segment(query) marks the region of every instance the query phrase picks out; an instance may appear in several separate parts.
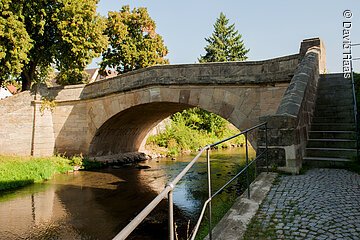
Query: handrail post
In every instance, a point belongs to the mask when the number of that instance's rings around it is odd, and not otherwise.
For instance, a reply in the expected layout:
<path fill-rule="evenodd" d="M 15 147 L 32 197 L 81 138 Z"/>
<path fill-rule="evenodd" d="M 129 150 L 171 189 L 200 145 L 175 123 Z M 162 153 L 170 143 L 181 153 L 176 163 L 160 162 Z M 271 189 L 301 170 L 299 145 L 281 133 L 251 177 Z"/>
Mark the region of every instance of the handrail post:
<path fill-rule="evenodd" d="M 210 158 L 210 148 L 211 147 L 207 148 L 207 163 L 208 181 L 208 198 L 211 199 L 212 194 L 211 187 L 211 175 Z M 212 240 L 212 201 L 210 199 L 209 205 L 208 218 L 209 216 L 209 240 Z"/>
<path fill-rule="evenodd" d="M 267 121 L 265 124 L 265 145 L 266 147 L 265 152 L 266 150 L 265 154 L 266 162 L 267 173 L 269 173 L 269 169 L 268 154 L 268 140 L 267 133 L 268 135 Z"/>
<path fill-rule="evenodd" d="M 249 164 L 248 151 L 248 139 L 247 135 L 248 137 L 247 131 L 245 134 L 245 138 L 246 154 L 246 168 Z M 249 172 L 247 167 L 246 172 L 246 178 L 248 193 L 248 197 L 250 200 L 250 191 L 249 176 Z"/>
<path fill-rule="evenodd" d="M 169 191 L 168 196 L 168 201 L 169 207 L 168 205 L 168 210 L 169 218 L 168 216 L 169 232 L 169 240 L 174 240 L 174 224 L 173 207 L 173 188 Z"/>

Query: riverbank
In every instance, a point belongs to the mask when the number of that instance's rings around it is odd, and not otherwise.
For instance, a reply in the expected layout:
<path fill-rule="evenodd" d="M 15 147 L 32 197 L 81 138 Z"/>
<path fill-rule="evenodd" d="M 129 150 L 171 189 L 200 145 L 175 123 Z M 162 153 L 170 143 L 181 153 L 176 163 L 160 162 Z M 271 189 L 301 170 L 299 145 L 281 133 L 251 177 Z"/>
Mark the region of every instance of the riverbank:
<path fill-rule="evenodd" d="M 41 157 L 30 157 L 8 156 L 0 156 L 0 191 L 1 191 L 19 188 L 36 182 L 39 182 L 50 179 L 57 173 L 64 173 L 74 168 L 71 165 L 71 161 L 65 158 L 57 156 L 39 158 Z"/>
<path fill-rule="evenodd" d="M 194 154 L 178 156 L 175 160 L 169 158 L 141 161 L 139 165 L 149 167 L 142 169 L 133 164 L 123 167 L 111 166 L 95 171 L 77 171 L 72 174 L 57 174 L 49 180 L 39 184 L 32 184 L 18 190 L 4 192 L 0 193 L 0 211 L 8 218 L 4 219 L 0 218 L 0 239 L 46 239 L 50 236 L 59 239 L 111 239 L 139 212 L 161 192 L 166 184 L 182 171 L 187 164 L 193 159 Z M 187 234 L 187 225 L 190 219 L 191 230 L 201 210 L 202 204 L 207 197 L 207 190 L 206 158 L 204 154 L 183 179 L 179 183 L 174 190 L 174 213 L 179 239 L 184 239 Z M 212 182 L 214 191 L 235 175 L 244 164 L 245 148 L 236 148 L 211 151 L 211 167 L 213 175 Z M 134 234 L 134 239 L 167 239 L 167 210 L 166 199 L 156 212 L 151 213 L 145 221 Z M 225 204 L 231 206 L 232 199 L 236 199 L 238 190 L 246 179 L 240 179 L 214 199 L 213 206 L 213 221 L 216 217 L 217 207 L 223 208 Z M 250 158 L 254 156 L 255 151 L 249 151 Z"/>

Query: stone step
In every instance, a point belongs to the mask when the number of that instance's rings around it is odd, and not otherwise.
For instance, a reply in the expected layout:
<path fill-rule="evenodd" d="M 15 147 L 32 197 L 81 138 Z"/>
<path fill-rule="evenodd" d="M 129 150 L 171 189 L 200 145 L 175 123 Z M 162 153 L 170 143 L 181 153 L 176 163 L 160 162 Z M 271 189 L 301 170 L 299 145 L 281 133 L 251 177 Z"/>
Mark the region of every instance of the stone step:
<path fill-rule="evenodd" d="M 352 93 L 352 86 L 345 86 L 339 87 L 339 84 L 338 86 L 330 87 L 329 86 L 325 87 L 319 87 L 318 85 L 317 94 L 317 95 L 322 96 L 322 95 L 331 94 L 341 94 L 339 95 L 346 93 Z"/>
<path fill-rule="evenodd" d="M 320 96 L 328 94 L 339 94 L 341 95 L 345 93 L 352 93 L 352 84 L 328 84 L 324 85 L 320 84 L 319 83 L 317 91 L 317 95 L 321 95 Z"/>
<path fill-rule="evenodd" d="M 353 109 L 343 110 L 335 111 L 331 109 L 325 109 L 321 110 L 315 109 L 314 113 L 314 117 L 341 117 L 354 118 L 354 113 Z"/>
<path fill-rule="evenodd" d="M 337 78 L 329 78 L 327 79 L 319 79 L 318 84 L 318 86 L 335 85 L 352 85 L 352 83 L 351 79 Z"/>
<path fill-rule="evenodd" d="M 346 139 L 355 140 L 356 138 L 356 132 L 354 131 L 309 131 L 309 138 L 312 139 Z"/>
<path fill-rule="evenodd" d="M 352 159 L 356 157 L 356 149 L 335 148 L 306 148 L 306 156 L 309 157 L 324 157 L 329 158 L 327 157 L 340 158 L 345 158 Z"/>
<path fill-rule="evenodd" d="M 321 112 L 315 112 L 313 118 L 326 118 L 343 119 L 349 119 L 350 122 L 350 119 L 354 119 L 354 116 L 353 114 L 347 113 L 326 113 L 319 111 Z M 356 120 L 352 120 L 354 121 Z"/>
<path fill-rule="evenodd" d="M 327 73 L 323 74 L 320 74 L 320 79 L 318 80 L 322 80 L 337 79 L 343 79 L 347 80 L 349 79 L 345 79 L 343 76 L 343 73 Z"/>
<path fill-rule="evenodd" d="M 353 117 L 313 117 L 312 123 L 344 123 L 355 124 L 355 121 Z"/>
<path fill-rule="evenodd" d="M 353 104 L 353 100 L 352 98 L 342 99 L 343 98 L 337 99 L 339 98 L 329 99 L 320 98 L 316 100 L 316 105 L 329 105 L 340 106 L 342 105 L 347 106 L 345 105 L 352 106 Z"/>
<path fill-rule="evenodd" d="M 309 139 L 307 145 L 308 148 L 336 148 L 355 149 L 356 147 L 356 142 L 355 140 L 347 139 Z"/>
<path fill-rule="evenodd" d="M 322 157 L 304 157 L 303 159 L 305 164 L 309 166 L 316 167 L 342 167 L 346 166 L 349 162 L 352 162 L 352 160 L 347 158 L 340 158 Z"/>
<path fill-rule="evenodd" d="M 353 100 L 353 95 L 348 92 L 340 92 L 336 93 L 332 92 L 325 92 L 317 95 L 317 100 L 321 99 L 332 100 L 342 99 Z"/>
<path fill-rule="evenodd" d="M 311 126 L 311 131 L 355 131 L 355 125 L 353 124 L 345 123 L 341 124 L 343 123 L 313 123 Z"/>
<path fill-rule="evenodd" d="M 343 73 L 327 73 L 323 74 L 320 74 L 320 79 L 329 78 L 343 78 Z"/>
<path fill-rule="evenodd" d="M 352 87 L 352 82 L 350 81 L 345 81 L 337 79 L 332 79 L 330 80 L 322 80 L 318 82 L 318 89 L 323 89 L 328 87 L 337 86 L 341 86 Z"/>
<path fill-rule="evenodd" d="M 354 106 L 352 105 L 337 105 L 321 104 L 317 104 L 315 107 L 315 111 L 333 111 L 337 112 L 346 111 L 354 111 Z"/>
<path fill-rule="evenodd" d="M 343 79 L 320 79 L 319 83 L 318 81 L 318 86 L 319 86 L 323 87 L 321 86 L 334 85 L 351 85 L 352 87 L 352 83 L 351 80 Z"/>
<path fill-rule="evenodd" d="M 341 90 L 345 92 L 350 91 L 352 91 L 352 84 L 350 83 L 337 83 L 331 82 L 333 83 L 327 82 L 329 83 L 320 83 L 318 86 L 318 91 L 331 92 L 342 92 L 338 90 Z"/>

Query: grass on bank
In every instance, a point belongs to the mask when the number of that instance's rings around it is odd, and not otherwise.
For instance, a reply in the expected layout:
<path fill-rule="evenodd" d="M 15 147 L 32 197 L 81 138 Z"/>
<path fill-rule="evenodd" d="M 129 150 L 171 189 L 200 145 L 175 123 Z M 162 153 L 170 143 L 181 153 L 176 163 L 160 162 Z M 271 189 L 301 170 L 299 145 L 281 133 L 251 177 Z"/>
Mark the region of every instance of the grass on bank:
<path fill-rule="evenodd" d="M 238 199 L 242 194 L 246 194 L 247 187 L 246 184 L 246 175 L 245 173 L 240 176 L 223 191 L 228 193 L 226 195 L 222 195 L 222 193 L 216 196 L 212 200 L 212 230 L 218 224 L 225 215 L 231 209 L 233 205 Z M 209 232 L 208 209 L 200 226 L 199 231 L 195 239 L 200 240 L 204 239 L 208 236 Z M 250 183 L 254 181 L 258 173 L 255 164 L 249 168 L 249 177 Z M 239 172 L 243 167 L 239 167 L 236 172 Z M 221 186 L 217 186 L 216 190 Z M 227 179 L 227 181 L 231 179 Z"/>
<path fill-rule="evenodd" d="M 42 182 L 40 181 L 51 179 L 54 174 L 59 173 L 64 173 L 74 168 L 71 165 L 71 160 L 58 156 L 39 158 L 41 157 L 29 157 L 7 156 L 0 156 L 0 191 L 8 190 L 17 188 L 37 182 Z"/>

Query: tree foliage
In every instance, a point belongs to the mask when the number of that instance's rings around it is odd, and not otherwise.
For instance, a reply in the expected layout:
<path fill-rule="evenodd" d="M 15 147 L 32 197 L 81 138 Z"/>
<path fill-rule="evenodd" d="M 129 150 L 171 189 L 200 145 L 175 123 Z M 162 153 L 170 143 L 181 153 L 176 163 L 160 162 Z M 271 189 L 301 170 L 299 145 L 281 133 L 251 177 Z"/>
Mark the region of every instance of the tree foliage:
<path fill-rule="evenodd" d="M 8 11 L 20 22 L 18 23 L 19 29 L 12 34 L 25 36 L 23 42 L 29 37 L 28 42 L 22 56 L 23 61 L 17 61 L 23 65 L 20 73 L 19 68 L 10 69 L 1 73 L 1 78 L 16 77 L 22 82 L 23 90 L 30 88 L 32 82 L 40 81 L 49 69 L 49 66 L 53 65 L 61 72 L 58 76 L 58 81 L 63 84 L 73 84 L 83 81 L 83 71 L 86 66 L 93 58 L 98 56 L 107 47 L 107 38 L 103 33 L 105 28 L 104 19 L 99 16 L 96 12 L 96 8 L 97 0 L 39 0 L 35 1 L 17 0 L 15 5 L 14 1 L 4 0 L 13 4 L 9 4 Z M 5 52 L 11 52 L 11 44 L 5 44 L 1 43 L 1 55 Z M 0 22 L 0 29 L 4 29 L 6 23 Z M 3 64 L 10 65 L 9 60 Z"/>
<path fill-rule="evenodd" d="M 11 10 L 12 0 L 2 0 L 0 3 L 0 87 L 6 80 L 10 80 L 12 76 L 15 76 L 21 73 L 23 67 L 29 60 L 28 53 L 32 46 L 31 40 L 27 32 L 24 24 L 18 12 Z"/>
<path fill-rule="evenodd" d="M 204 56 L 200 56 L 199 62 L 215 62 L 238 61 L 242 61 L 247 59 L 246 55 L 249 51 L 249 49 L 246 49 L 243 42 L 242 37 L 235 28 L 235 24 L 229 25 L 229 21 L 223 13 L 220 13 L 220 15 L 217 19 L 214 25 L 214 32 L 210 37 L 205 39 L 208 44 L 205 48 L 206 53 Z"/>
<path fill-rule="evenodd" d="M 235 134 L 239 132 L 235 127 L 230 125 L 224 118 L 217 118 L 221 122 L 214 121 L 213 114 L 197 108 L 194 108 L 183 111 L 185 112 L 174 114 L 171 118 L 172 120 L 170 124 L 166 125 L 165 130 L 157 135 L 151 136 L 147 139 L 148 148 L 152 151 L 158 151 L 159 153 L 171 156 L 175 156 L 182 152 L 189 150 L 197 151 L 199 149 L 209 144 L 217 142 L 227 137 L 233 136 Z M 228 147 L 232 145 L 240 145 L 244 143 L 244 137 L 242 136 L 217 146 L 220 147 Z M 165 152 L 156 146 L 166 148 Z"/>
<path fill-rule="evenodd" d="M 154 21 L 150 17 L 146 8 L 135 8 L 131 11 L 129 6 L 123 6 L 121 10 L 117 12 L 109 12 L 108 16 L 107 25 L 105 32 L 109 38 L 110 46 L 102 55 L 103 59 L 100 65 L 102 70 L 105 70 L 107 67 L 116 69 L 119 73 L 123 73 L 137 69 L 159 64 L 167 64 L 168 60 L 164 58 L 167 55 L 168 51 L 161 36 L 155 32 L 156 26 Z"/>
<path fill-rule="evenodd" d="M 197 107 L 191 108 L 180 113 L 175 114 L 170 118 L 175 122 L 184 122 L 184 125 L 191 128 L 195 130 L 203 130 L 209 133 L 212 133 L 219 137 L 223 137 L 221 135 L 224 131 L 227 125 L 227 121 L 217 115 L 201 109 Z"/>

